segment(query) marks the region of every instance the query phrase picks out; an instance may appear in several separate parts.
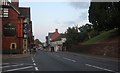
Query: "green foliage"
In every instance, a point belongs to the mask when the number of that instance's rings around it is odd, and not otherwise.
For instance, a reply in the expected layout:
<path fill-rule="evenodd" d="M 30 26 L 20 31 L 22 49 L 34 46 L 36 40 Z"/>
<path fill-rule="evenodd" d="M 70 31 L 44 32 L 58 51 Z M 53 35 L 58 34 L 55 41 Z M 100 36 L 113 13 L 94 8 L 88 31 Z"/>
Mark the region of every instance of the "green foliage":
<path fill-rule="evenodd" d="M 98 32 L 106 30 L 110 30 L 116 28 L 120 28 L 120 24 L 119 26 L 120 22 L 119 20 L 120 18 L 120 2 L 91 2 L 91 4 L 89 10 L 89 21 L 93 24 L 94 30 L 98 31 Z"/>
<path fill-rule="evenodd" d="M 87 24 L 80 27 L 79 29 L 80 33 L 81 35 L 86 35 L 84 36 L 85 38 L 84 37 L 83 41 L 88 38 L 89 40 L 92 36 L 93 37 L 94 32 L 93 25 L 92 24 L 88 24 L 87 22 Z M 81 33 L 85 33 L 83 34 L 81 34 Z"/>
<path fill-rule="evenodd" d="M 117 33 L 118 32 L 117 29 L 113 29 L 113 30 L 101 32 L 101 34 L 96 36 L 97 37 L 95 37 L 84 42 L 83 44 L 95 44 L 108 38 L 113 35 L 111 34 L 113 33 Z"/>
<path fill-rule="evenodd" d="M 68 48 L 72 46 L 70 45 L 77 44 L 82 43 L 82 42 L 87 40 L 91 38 L 92 36 L 93 38 L 93 29 L 92 24 L 87 24 L 85 25 L 84 25 L 78 28 L 79 27 L 74 27 L 70 28 L 70 26 L 67 30 L 67 34 L 65 35 L 67 35 L 66 39 L 67 39 L 65 43 L 65 44 Z M 78 31 L 79 29 L 79 33 Z"/>
<path fill-rule="evenodd" d="M 89 8 L 89 22 L 93 24 L 86 24 L 78 28 L 79 27 L 74 27 L 70 28 L 70 26 L 67 30 L 67 37 L 66 37 L 67 39 L 65 43 L 63 44 L 66 45 L 68 47 L 72 47 L 70 46 L 74 44 L 77 45 L 79 43 L 89 44 L 93 44 L 103 40 L 109 37 L 110 36 L 110 32 L 115 30 L 111 30 L 117 28 L 119 29 L 120 28 L 120 2 L 91 2 L 91 4 Z M 85 42 L 83 41 L 87 41 Z"/>
<path fill-rule="evenodd" d="M 67 30 L 67 39 L 66 43 L 70 44 L 74 44 L 78 42 L 79 41 L 78 39 L 79 37 L 78 36 L 79 32 L 78 34 L 78 29 L 79 28 L 75 27 L 70 28 L 70 26 Z"/>

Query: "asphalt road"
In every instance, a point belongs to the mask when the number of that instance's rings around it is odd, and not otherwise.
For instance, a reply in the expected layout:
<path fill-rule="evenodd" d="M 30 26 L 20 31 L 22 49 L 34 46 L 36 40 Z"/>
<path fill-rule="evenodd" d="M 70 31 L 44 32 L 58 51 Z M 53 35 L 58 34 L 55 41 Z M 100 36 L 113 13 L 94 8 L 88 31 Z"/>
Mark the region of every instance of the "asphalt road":
<path fill-rule="evenodd" d="M 116 73 L 119 73 L 118 66 L 118 61 L 110 59 L 94 57 L 89 56 L 85 55 L 83 55 L 75 53 L 67 52 L 51 52 L 41 51 L 37 51 L 37 53 L 33 55 L 26 57 L 22 58 L 18 58 L 5 60 L 2 62 L 2 67 L 1 67 L 3 72 L 20 71 L 104 71 Z"/>

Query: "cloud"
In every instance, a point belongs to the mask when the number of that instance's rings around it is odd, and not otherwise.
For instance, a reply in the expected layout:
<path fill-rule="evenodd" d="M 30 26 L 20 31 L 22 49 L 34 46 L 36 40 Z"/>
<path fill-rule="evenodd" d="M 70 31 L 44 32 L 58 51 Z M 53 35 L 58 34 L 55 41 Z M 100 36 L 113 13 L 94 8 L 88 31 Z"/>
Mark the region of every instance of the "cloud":
<path fill-rule="evenodd" d="M 82 20 L 87 20 L 88 16 L 88 12 L 86 11 L 84 12 L 82 12 L 79 17 L 81 21 Z"/>
<path fill-rule="evenodd" d="M 72 20 L 64 21 L 57 21 L 56 19 L 55 24 L 60 26 L 61 27 L 66 27 L 76 24 L 76 20 Z"/>
<path fill-rule="evenodd" d="M 63 23 L 69 25 L 76 24 L 76 22 L 74 21 L 67 21 Z"/>
<path fill-rule="evenodd" d="M 89 4 L 91 3 L 87 2 L 71 2 L 70 5 L 77 9 L 88 9 L 89 8 Z"/>

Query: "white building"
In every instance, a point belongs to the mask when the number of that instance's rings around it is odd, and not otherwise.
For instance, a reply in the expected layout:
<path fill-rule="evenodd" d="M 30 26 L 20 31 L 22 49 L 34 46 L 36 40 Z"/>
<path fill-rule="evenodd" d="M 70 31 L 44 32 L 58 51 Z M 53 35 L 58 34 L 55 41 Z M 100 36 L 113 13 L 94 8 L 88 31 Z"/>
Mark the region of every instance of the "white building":
<path fill-rule="evenodd" d="M 54 51 L 57 52 L 58 51 L 62 51 L 64 49 L 62 47 L 64 42 L 66 41 L 66 37 L 65 34 L 60 34 L 57 38 L 51 41 L 51 46 L 55 47 L 54 48 Z"/>

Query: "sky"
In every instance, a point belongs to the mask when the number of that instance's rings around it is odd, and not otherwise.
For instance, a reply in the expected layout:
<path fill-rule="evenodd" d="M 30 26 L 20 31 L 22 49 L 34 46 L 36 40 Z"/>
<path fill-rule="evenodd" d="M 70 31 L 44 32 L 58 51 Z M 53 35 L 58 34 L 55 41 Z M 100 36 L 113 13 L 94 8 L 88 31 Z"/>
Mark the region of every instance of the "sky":
<path fill-rule="evenodd" d="M 26 2 L 22 2 L 21 0 L 20 5 L 20 6 L 24 6 L 32 8 L 31 9 L 31 18 L 33 26 L 33 33 L 35 37 L 35 39 L 39 39 L 41 42 L 45 42 L 45 36 L 47 36 L 49 32 L 54 32 L 56 28 L 57 28 L 60 33 L 64 33 L 67 29 L 68 27 L 79 26 L 86 25 L 84 24 L 89 23 L 88 16 L 89 15 L 88 12 L 89 7 L 90 3 L 89 1 L 87 2 L 71 2 L 73 1 L 69 2 L 64 2 L 63 0 L 60 2 L 54 2 L 55 1 L 53 0 L 53 2 L 44 2 L 39 1 L 33 2 L 29 0 L 26 0 Z"/>

